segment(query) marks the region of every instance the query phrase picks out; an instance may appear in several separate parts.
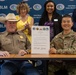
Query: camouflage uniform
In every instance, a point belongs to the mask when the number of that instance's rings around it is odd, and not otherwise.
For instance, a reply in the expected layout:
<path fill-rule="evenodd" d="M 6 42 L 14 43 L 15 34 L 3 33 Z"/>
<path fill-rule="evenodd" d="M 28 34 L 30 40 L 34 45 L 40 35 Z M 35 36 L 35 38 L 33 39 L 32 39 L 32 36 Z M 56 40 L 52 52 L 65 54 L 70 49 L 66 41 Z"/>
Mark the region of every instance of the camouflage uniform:
<path fill-rule="evenodd" d="M 76 54 L 76 33 L 73 31 L 72 30 L 69 34 L 65 35 L 63 35 L 63 32 L 60 33 L 56 36 L 54 38 L 51 42 L 51 47 L 53 47 L 58 51 L 55 51 L 59 54 Z M 67 69 L 69 75 L 76 75 L 76 60 L 53 60 L 52 62 L 52 59 L 49 63 L 48 68 L 48 75 L 54 75 L 54 73 L 60 69 Z"/>

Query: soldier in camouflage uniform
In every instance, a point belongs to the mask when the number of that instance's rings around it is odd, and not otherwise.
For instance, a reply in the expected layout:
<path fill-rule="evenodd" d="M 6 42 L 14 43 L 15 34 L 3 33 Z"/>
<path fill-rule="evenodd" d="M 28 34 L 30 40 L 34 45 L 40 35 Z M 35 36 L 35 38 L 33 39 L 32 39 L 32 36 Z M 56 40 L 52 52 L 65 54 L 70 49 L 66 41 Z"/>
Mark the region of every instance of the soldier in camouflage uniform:
<path fill-rule="evenodd" d="M 76 54 L 76 33 L 71 29 L 73 25 L 72 17 L 69 15 L 64 15 L 62 18 L 62 24 L 61 22 L 63 30 L 63 31 L 54 37 L 55 38 L 51 41 L 51 45 L 50 54 L 54 53 L 59 54 Z M 69 72 L 68 73 L 67 75 L 76 75 L 76 61 L 74 60 L 56 60 L 52 61 L 52 59 L 49 63 L 48 68 L 48 75 L 55 75 L 56 72 L 61 69 L 65 69 Z"/>

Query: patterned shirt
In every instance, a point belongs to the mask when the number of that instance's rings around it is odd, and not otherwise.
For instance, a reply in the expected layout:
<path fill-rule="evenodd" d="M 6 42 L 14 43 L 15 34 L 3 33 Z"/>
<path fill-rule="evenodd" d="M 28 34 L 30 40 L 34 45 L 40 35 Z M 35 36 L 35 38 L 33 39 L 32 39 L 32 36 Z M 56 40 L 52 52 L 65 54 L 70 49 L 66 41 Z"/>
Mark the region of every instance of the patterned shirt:
<path fill-rule="evenodd" d="M 57 51 L 57 53 L 62 54 L 76 54 L 76 33 L 73 31 L 72 30 L 69 34 L 65 35 L 63 35 L 63 32 L 60 33 L 56 36 L 55 36 L 53 40 L 52 40 L 50 45 L 52 46 L 50 47 L 54 47 Z"/>

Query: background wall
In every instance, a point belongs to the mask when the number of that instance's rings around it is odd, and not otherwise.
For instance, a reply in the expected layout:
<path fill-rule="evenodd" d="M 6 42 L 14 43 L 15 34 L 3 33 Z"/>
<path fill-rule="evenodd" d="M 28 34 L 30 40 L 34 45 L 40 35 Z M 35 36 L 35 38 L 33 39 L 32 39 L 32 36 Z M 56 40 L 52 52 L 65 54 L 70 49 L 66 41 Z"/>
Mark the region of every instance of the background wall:
<path fill-rule="evenodd" d="M 29 13 L 31 16 L 34 17 L 34 20 L 35 20 L 35 25 L 38 25 L 39 19 L 40 19 L 42 12 L 44 8 L 43 8 L 43 5 L 44 5 L 45 1 L 47 1 L 47 0 L 0 0 L 0 16 L 6 16 L 8 13 L 15 13 L 15 14 L 18 14 L 16 13 L 16 4 L 18 4 L 19 2 L 21 2 L 21 1 L 25 1 L 26 3 L 28 3 L 29 6 L 30 8 L 30 12 Z M 56 7 L 57 7 L 57 12 L 60 13 L 61 15 L 68 14 L 72 15 L 73 10 L 76 8 L 76 0 L 53 0 L 57 5 Z M 2 32 L 5 31 L 5 25 L 2 24 L 2 23 L 0 23 L 0 32 Z M 39 66 L 36 68 L 43 69 L 43 67 L 44 65 Z M 40 62 L 38 61 L 38 63 L 37 64 L 39 65 L 43 63 L 40 61 Z M 42 70 L 41 73 L 42 73 Z M 40 62 L 41 62 L 41 63 Z M 41 67 L 42 67 L 42 68 Z M 44 75 L 44 74 L 43 75 Z"/>
<path fill-rule="evenodd" d="M 28 3 L 28 4 L 30 8 L 30 12 L 29 13 L 33 18 L 34 16 L 35 24 L 36 25 L 38 25 L 39 20 L 41 16 L 43 9 L 44 9 L 43 6 L 45 2 L 46 1 L 48 0 L 0 0 L 0 16 L 6 16 L 7 14 L 12 12 L 13 13 L 17 14 L 16 11 L 16 6 L 19 2 L 24 1 L 27 3 Z M 76 0 L 52 0 L 57 4 L 56 8 L 57 6 L 57 12 L 61 14 L 61 15 L 68 14 L 72 15 L 73 9 L 75 9 L 76 7 Z M 1 32 L 5 30 L 5 26 L 4 25 L 0 23 L 0 32 Z"/>

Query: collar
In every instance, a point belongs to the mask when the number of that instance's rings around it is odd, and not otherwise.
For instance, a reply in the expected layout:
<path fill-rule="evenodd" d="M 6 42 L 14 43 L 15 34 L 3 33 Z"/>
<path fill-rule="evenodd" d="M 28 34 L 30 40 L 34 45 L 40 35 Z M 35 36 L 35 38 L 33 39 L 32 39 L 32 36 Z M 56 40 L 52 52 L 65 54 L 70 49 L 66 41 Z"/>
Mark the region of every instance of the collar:
<path fill-rule="evenodd" d="M 71 31 L 71 32 L 65 35 L 64 35 L 62 31 L 59 35 L 60 39 L 61 38 L 64 36 L 65 37 L 69 37 L 73 36 L 75 32 L 72 30 Z"/>
<path fill-rule="evenodd" d="M 11 33 L 7 31 L 4 32 L 5 36 L 10 35 L 16 34 L 20 34 L 21 33 L 17 31 L 12 33 L 11 31 Z"/>

